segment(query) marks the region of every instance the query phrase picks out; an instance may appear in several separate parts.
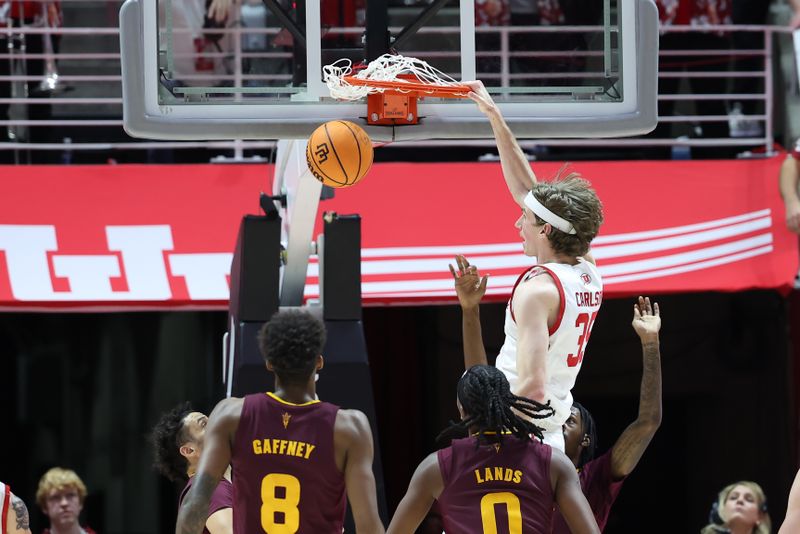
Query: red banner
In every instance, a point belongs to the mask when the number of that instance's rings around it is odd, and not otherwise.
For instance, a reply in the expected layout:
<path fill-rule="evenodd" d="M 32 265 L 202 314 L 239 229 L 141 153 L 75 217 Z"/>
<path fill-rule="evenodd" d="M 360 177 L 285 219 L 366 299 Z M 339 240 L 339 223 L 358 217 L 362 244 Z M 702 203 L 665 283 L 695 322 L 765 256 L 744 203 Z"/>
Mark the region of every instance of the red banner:
<path fill-rule="evenodd" d="M 230 265 L 240 219 L 245 214 L 258 212 L 258 192 L 271 190 L 271 165 L 197 165 L 153 166 L 126 165 L 120 166 L 1 166 L 3 193 L 0 197 L 0 307 L 8 309 L 146 309 L 223 308 L 227 305 Z M 736 291 L 755 288 L 790 289 L 798 267 L 797 237 L 785 230 L 783 206 L 776 186 L 781 157 L 762 160 L 655 162 L 579 162 L 571 166 L 592 181 L 604 205 L 605 222 L 592 247 L 606 285 L 605 297 L 697 291 Z M 463 253 L 490 276 L 487 299 L 506 299 L 517 274 L 532 262 L 522 254 L 519 234 L 514 225 L 520 211 L 507 194 L 499 163 L 426 164 L 376 164 L 362 182 L 321 203 L 320 210 L 362 215 L 362 286 L 365 305 L 455 301 L 448 265 L 455 253 Z M 317 263 L 313 257 L 308 271 L 307 298 L 318 295 Z M 561 164 L 538 163 L 533 166 L 541 179 L 556 174 Z"/>

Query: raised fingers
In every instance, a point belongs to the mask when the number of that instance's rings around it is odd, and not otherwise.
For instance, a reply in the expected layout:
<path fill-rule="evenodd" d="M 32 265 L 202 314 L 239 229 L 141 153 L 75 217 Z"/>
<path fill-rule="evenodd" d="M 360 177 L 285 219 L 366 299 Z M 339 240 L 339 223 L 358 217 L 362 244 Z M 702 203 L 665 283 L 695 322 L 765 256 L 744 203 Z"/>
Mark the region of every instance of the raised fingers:
<path fill-rule="evenodd" d="M 449 269 L 454 279 L 458 279 L 458 275 L 455 270 L 452 264 L 448 264 Z"/>

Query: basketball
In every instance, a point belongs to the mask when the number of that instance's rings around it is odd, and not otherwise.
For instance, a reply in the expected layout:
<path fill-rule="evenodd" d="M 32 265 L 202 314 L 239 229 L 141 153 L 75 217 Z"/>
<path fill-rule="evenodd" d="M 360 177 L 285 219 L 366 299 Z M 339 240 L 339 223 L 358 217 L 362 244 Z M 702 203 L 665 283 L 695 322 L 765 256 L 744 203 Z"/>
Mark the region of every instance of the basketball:
<path fill-rule="evenodd" d="M 373 150 L 371 140 L 363 129 L 350 121 L 337 120 L 328 122 L 317 128 L 312 134 L 309 139 L 306 151 L 307 164 L 312 174 L 325 185 L 337 188 L 352 186 L 364 177 L 370 168 L 373 161 Z"/>

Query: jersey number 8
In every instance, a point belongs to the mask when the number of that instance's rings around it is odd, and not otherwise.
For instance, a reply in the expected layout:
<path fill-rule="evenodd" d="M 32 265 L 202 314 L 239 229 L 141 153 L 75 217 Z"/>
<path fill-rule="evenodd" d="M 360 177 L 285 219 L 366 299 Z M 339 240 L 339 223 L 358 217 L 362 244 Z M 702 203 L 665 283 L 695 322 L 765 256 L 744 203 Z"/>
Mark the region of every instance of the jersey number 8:
<path fill-rule="evenodd" d="M 262 478 L 261 491 L 262 504 L 261 509 L 261 524 L 264 531 L 268 534 L 294 534 L 299 530 L 300 516 L 298 506 L 300 498 L 300 481 L 292 475 L 277 473 L 272 473 Z M 282 497 L 277 497 L 277 488 L 281 489 Z"/>

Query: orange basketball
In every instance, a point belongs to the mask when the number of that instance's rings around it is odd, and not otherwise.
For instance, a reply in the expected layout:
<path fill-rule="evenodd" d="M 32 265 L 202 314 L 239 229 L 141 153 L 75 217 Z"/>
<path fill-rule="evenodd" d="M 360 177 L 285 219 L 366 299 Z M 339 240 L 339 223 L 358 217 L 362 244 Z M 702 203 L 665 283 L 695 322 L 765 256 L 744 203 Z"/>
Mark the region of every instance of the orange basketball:
<path fill-rule="evenodd" d="M 328 122 L 322 125 L 313 132 L 309 139 L 306 152 L 307 164 L 312 174 L 325 185 L 332 187 L 347 187 L 353 185 L 366 175 L 373 161 L 373 150 L 371 140 L 363 129 L 350 121 L 337 120 Z"/>

